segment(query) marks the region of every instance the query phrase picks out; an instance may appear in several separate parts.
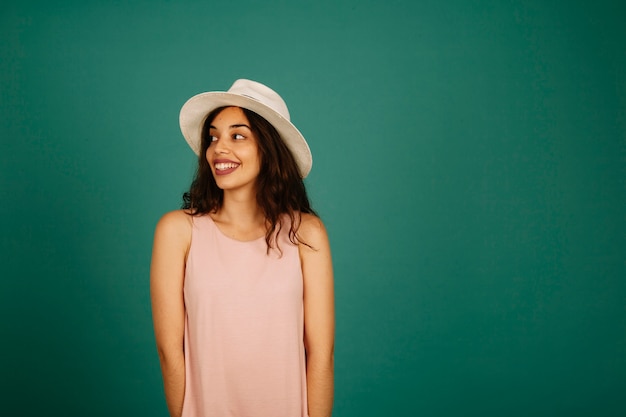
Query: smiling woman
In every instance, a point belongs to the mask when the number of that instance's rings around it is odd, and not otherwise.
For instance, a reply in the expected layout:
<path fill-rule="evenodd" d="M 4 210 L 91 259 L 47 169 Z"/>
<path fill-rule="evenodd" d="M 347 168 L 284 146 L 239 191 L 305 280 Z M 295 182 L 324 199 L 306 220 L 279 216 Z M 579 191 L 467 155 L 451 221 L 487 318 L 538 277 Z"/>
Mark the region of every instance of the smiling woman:
<path fill-rule="evenodd" d="M 238 80 L 228 92 L 204 93 L 191 98 L 181 109 L 181 131 L 198 157 L 197 172 L 189 191 L 183 195 L 183 209 L 163 215 L 156 228 L 151 269 L 151 293 L 155 333 L 164 383 L 166 399 L 171 416 L 331 416 L 333 394 L 334 306 L 332 265 L 328 240 L 324 226 L 311 207 L 303 181 L 311 167 L 311 155 L 305 139 L 290 121 L 288 110 L 280 96 L 264 85 L 248 80 Z"/>

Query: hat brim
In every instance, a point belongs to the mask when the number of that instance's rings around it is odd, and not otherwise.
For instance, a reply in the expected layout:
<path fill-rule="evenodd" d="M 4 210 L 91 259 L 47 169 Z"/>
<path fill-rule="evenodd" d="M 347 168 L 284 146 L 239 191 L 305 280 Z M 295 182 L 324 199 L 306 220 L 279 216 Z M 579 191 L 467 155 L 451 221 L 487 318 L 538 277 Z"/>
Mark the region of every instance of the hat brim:
<path fill-rule="evenodd" d="M 182 133 L 192 150 L 199 156 L 201 149 L 201 141 L 202 129 L 206 118 L 210 112 L 220 107 L 233 106 L 244 108 L 253 111 L 264 118 L 273 125 L 292 154 L 298 166 L 301 177 L 305 178 L 311 170 L 312 164 L 312 157 L 310 149 L 305 139 L 298 129 L 288 120 L 279 113 L 266 105 L 252 98 L 228 92 L 205 92 L 192 97 L 183 105 L 180 112 L 179 121 Z"/>

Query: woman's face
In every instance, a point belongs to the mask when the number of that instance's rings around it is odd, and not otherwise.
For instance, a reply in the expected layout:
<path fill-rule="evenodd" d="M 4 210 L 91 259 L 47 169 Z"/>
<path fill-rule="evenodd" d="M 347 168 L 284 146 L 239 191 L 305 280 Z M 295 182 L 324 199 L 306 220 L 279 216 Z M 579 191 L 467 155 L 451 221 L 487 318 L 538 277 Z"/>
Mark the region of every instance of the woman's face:
<path fill-rule="evenodd" d="M 258 147 L 258 139 L 252 131 L 248 120 L 241 108 L 237 107 L 227 107 L 216 116 L 210 125 L 209 132 L 211 142 L 206 152 L 206 157 L 218 187 L 224 190 L 232 190 L 249 188 L 254 191 L 255 182 L 260 170 L 261 164 Z"/>

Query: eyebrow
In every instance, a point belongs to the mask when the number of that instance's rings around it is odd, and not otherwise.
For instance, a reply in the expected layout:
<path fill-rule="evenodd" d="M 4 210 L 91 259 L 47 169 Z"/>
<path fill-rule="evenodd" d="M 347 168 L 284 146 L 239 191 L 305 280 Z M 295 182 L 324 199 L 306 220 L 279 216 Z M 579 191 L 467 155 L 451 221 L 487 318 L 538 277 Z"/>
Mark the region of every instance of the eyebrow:
<path fill-rule="evenodd" d="M 250 126 L 249 126 L 245 124 L 234 124 L 228 127 L 230 128 L 230 129 L 242 127 L 244 127 L 250 130 L 251 130 Z M 211 125 L 208 128 L 217 130 L 217 128 L 215 126 Z"/>

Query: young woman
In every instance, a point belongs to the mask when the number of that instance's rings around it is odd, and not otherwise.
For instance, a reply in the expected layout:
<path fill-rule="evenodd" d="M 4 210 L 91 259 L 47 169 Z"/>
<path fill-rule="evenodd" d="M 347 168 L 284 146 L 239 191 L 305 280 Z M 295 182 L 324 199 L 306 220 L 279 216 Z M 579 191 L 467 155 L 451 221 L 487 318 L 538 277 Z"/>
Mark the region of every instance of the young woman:
<path fill-rule="evenodd" d="M 189 191 L 185 193 L 183 209 L 165 214 L 158 223 L 155 232 L 151 269 L 151 297 L 155 333 L 169 412 L 176 417 L 244 416 L 273 417 L 327 417 L 331 415 L 333 395 L 334 305 L 331 255 L 326 229 L 310 206 L 303 180 L 311 169 L 312 159 L 306 140 L 291 122 L 286 104 L 278 94 L 264 85 L 248 80 L 237 80 L 227 92 L 209 92 L 192 97 L 182 108 L 180 116 L 181 129 L 186 140 L 199 157 L 197 173 Z"/>

